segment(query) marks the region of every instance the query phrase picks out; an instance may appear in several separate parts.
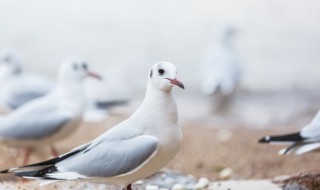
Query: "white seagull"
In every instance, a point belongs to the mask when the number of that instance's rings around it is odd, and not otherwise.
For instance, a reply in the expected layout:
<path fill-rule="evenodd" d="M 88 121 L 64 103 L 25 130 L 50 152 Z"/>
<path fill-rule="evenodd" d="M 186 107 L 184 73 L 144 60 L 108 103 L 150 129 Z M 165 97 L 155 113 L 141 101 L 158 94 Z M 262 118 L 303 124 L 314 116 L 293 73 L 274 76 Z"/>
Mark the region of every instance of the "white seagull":
<path fill-rule="evenodd" d="M 303 128 L 298 132 L 284 135 L 274 136 L 268 136 L 264 137 L 259 140 L 259 143 L 282 144 L 288 144 L 291 145 L 287 148 L 280 151 L 279 150 L 279 154 L 285 155 L 287 154 L 294 153 L 298 155 L 313 151 L 320 148 L 320 111 L 319 111 L 311 122 Z"/>
<path fill-rule="evenodd" d="M 52 91 L 43 97 L 30 101 L 9 114 L 0 118 L 0 143 L 19 148 L 25 148 L 24 164 L 27 164 L 29 156 L 34 148 L 45 145 L 50 145 L 51 149 L 53 155 L 57 156 L 57 152 L 53 146 L 53 143 L 72 134 L 82 120 L 82 115 L 84 110 L 85 102 L 83 87 L 83 79 L 90 75 L 99 78 L 96 74 L 90 72 L 86 63 L 80 58 L 75 57 L 67 60 L 62 64 L 58 74 L 58 83 Z"/>
<path fill-rule="evenodd" d="M 22 64 L 19 57 L 15 51 L 8 49 L 4 49 L 0 55 L 0 111 L 8 113 L 18 108 L 24 104 L 32 100 L 36 99 L 45 95 L 54 89 L 55 85 L 54 83 L 44 76 L 39 75 L 32 73 L 27 72 L 23 69 Z M 88 95 L 91 89 L 89 87 L 87 90 L 85 85 L 86 106 L 86 110 L 84 114 L 84 120 L 88 122 L 92 122 L 97 123 L 101 122 L 106 119 L 108 115 L 107 111 L 113 107 L 124 105 L 128 104 L 128 100 L 120 99 L 107 99 L 107 96 L 104 100 L 100 100 L 97 98 L 93 98 Z M 100 84 L 101 86 L 104 84 Z"/>
<path fill-rule="evenodd" d="M 115 126 L 94 140 L 78 147 L 65 154 L 53 159 L 40 163 L 2 171 L 2 173 L 8 173 L 13 172 L 18 176 L 30 179 L 49 180 L 48 183 L 52 182 L 68 180 L 86 180 L 97 183 L 105 183 L 118 186 L 124 189 L 130 190 L 133 182 L 147 177 L 153 174 L 165 166 L 169 161 L 173 159 L 179 150 L 182 139 L 182 134 L 178 119 L 178 114 L 176 102 L 172 90 L 174 84 L 184 89 L 184 85 L 176 78 L 177 72 L 175 65 L 167 62 L 159 62 L 153 66 L 148 76 L 147 89 L 143 103 L 139 108 L 131 117 Z"/>
<path fill-rule="evenodd" d="M 14 51 L 9 49 L 6 49 L 1 52 L 0 59 L 0 104 L 4 111 L 8 112 L 13 110 L 19 107 L 29 101 L 40 97 L 46 94 L 54 88 L 54 83 L 45 77 L 24 71 L 19 57 Z"/>
<path fill-rule="evenodd" d="M 202 67 L 202 92 L 204 95 L 211 96 L 214 98 L 215 103 L 214 107 L 218 110 L 225 107 L 229 103 L 237 88 L 240 82 L 241 74 L 239 63 L 240 62 L 233 47 L 232 42 L 232 38 L 234 31 L 232 27 L 226 24 L 219 27 L 215 35 L 214 46 L 208 49 L 205 54 L 204 61 Z"/>

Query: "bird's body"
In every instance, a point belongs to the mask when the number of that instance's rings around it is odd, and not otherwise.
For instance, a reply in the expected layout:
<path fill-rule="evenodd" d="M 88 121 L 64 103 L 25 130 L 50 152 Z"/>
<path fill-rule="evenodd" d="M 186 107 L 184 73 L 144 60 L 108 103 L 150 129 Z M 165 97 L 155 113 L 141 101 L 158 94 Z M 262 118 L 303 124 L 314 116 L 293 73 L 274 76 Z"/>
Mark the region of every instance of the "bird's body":
<path fill-rule="evenodd" d="M 74 93 L 73 98 L 65 96 L 59 89 L 55 89 L 50 93 L 40 98 L 31 101 L 22 106 L 18 109 L 10 114 L 0 117 L 0 142 L 11 146 L 23 148 L 27 148 L 41 146 L 44 144 L 49 144 L 58 141 L 72 133 L 81 121 L 84 107 L 84 97 L 79 93 Z M 68 105 L 70 100 L 72 100 L 72 105 Z"/>
<path fill-rule="evenodd" d="M 56 142 L 72 134 L 79 125 L 82 119 L 82 115 L 84 111 L 85 103 L 82 80 L 88 75 L 87 67 L 81 58 L 71 58 L 62 64 L 58 76 L 58 82 L 55 88 L 46 95 L 37 99 L 30 101 L 14 111 L 0 118 L 0 143 L 20 148 L 26 148 L 27 152 L 24 164 L 26 164 L 28 156 L 33 149 L 40 146 L 49 145 L 51 146 Z M 53 152 L 56 152 L 54 148 L 52 148 Z"/>
<path fill-rule="evenodd" d="M 153 174 L 165 166 L 178 153 L 182 139 L 181 129 L 178 120 L 177 106 L 171 89 L 175 85 L 184 88 L 182 83 L 176 79 L 176 70 L 174 65 L 166 62 L 162 62 L 153 66 L 148 82 L 146 96 L 141 106 L 131 117 L 110 129 L 92 141 L 76 148 L 69 152 L 54 159 L 40 163 L 9 170 L 2 172 L 14 172 L 19 176 L 27 178 L 45 180 L 52 180 L 48 182 L 68 180 L 87 180 L 93 182 L 111 184 L 130 189 L 131 183 L 149 176 Z"/>
<path fill-rule="evenodd" d="M 239 59 L 233 47 L 231 39 L 232 35 L 232 28 L 229 26 L 222 26 L 218 31 L 215 37 L 216 37 L 214 45 L 209 48 L 205 54 L 203 63 L 202 68 L 202 94 L 212 97 L 214 110 L 224 110 L 232 99 L 240 82 L 241 74 L 239 63 Z"/>
<path fill-rule="evenodd" d="M 14 110 L 18 108 L 24 104 L 30 101 L 43 96 L 49 92 L 54 88 L 54 83 L 47 78 L 43 76 L 27 72 L 22 68 L 21 63 L 19 59 L 16 54 L 12 51 L 7 50 L 2 52 L 1 56 L 0 73 L 0 105 L 4 111 L 8 112 Z"/>
<path fill-rule="evenodd" d="M 280 151 L 279 154 L 288 154 L 293 153 L 298 154 L 302 154 L 319 149 L 320 147 L 320 111 L 319 111 L 312 121 L 298 132 L 283 135 L 275 136 L 268 136 L 264 137 L 259 140 L 260 143 L 281 144 L 288 144 L 291 145 L 287 148 Z"/>
<path fill-rule="evenodd" d="M 239 63 L 239 59 L 234 49 L 231 41 L 232 33 L 232 28 L 229 26 L 222 26 L 217 32 L 215 41 L 214 46 L 210 47 L 205 54 L 205 57 L 203 67 L 203 75 L 202 92 L 207 95 L 219 94 L 226 95 L 233 93 L 238 85 L 240 78 L 241 73 Z"/>

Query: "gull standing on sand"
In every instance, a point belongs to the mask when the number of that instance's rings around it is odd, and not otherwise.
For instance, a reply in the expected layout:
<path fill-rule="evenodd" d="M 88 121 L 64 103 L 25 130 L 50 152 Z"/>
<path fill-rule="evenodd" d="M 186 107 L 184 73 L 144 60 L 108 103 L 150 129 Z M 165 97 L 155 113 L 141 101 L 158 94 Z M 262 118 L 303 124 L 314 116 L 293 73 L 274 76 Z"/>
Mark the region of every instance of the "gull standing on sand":
<path fill-rule="evenodd" d="M 294 153 L 298 155 L 306 153 L 320 148 L 320 111 L 319 111 L 311 122 L 303 128 L 298 132 L 284 135 L 274 136 L 268 136 L 264 137 L 259 140 L 259 143 L 282 144 L 289 144 L 291 145 L 287 148 L 280 151 L 279 150 L 279 154 L 285 155 L 287 154 Z"/>
<path fill-rule="evenodd" d="M 40 97 L 46 94 L 54 88 L 54 83 L 45 77 L 24 71 L 19 57 L 14 51 L 9 49 L 6 49 L 1 52 L 0 59 L 0 104 L 3 110 L 4 111 L 8 112 L 17 108 L 29 101 Z"/>
<path fill-rule="evenodd" d="M 234 31 L 232 27 L 226 24 L 223 24 L 218 27 L 215 35 L 214 46 L 208 49 L 207 51 L 202 69 L 202 93 L 209 96 L 213 96 L 214 110 L 224 109 L 230 101 L 235 92 L 238 85 L 239 85 L 241 74 L 239 63 L 239 59 L 236 54 L 232 44 L 232 38 Z"/>
<path fill-rule="evenodd" d="M 57 141 L 68 136 L 73 133 L 79 124 L 81 122 L 85 104 L 85 99 L 83 89 L 83 80 L 88 76 L 99 78 L 99 76 L 89 71 L 86 63 L 80 58 L 75 57 L 67 60 L 61 65 L 58 75 L 58 83 L 54 89 L 49 93 L 42 97 L 29 102 L 7 115 L 0 118 L 0 143 L 19 148 L 25 148 L 24 164 L 27 164 L 29 156 L 34 148 L 45 145 L 50 145 L 52 154 L 56 157 L 58 155 L 53 145 Z"/>
<path fill-rule="evenodd" d="M 182 134 L 178 119 L 177 105 L 172 90 L 173 86 L 178 86 L 184 89 L 184 85 L 176 78 L 177 72 L 175 65 L 167 62 L 159 62 L 154 65 L 149 73 L 148 78 L 146 94 L 143 103 L 131 117 L 115 126 L 94 140 L 78 147 L 65 154 L 53 159 L 44 162 L 3 171 L 1 173 L 13 172 L 18 176 L 30 179 L 49 180 L 47 183 L 68 180 L 86 180 L 98 183 L 105 183 L 119 186 L 124 189 L 130 190 L 133 182 L 147 177 L 153 174 L 162 168 L 175 157 L 180 147 L 182 138 Z"/>

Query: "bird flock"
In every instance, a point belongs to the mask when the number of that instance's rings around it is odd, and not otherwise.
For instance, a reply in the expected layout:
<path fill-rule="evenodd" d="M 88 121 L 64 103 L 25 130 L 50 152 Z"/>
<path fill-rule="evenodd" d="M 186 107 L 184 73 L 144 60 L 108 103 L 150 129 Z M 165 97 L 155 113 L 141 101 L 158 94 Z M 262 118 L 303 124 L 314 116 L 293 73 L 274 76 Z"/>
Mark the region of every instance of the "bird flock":
<path fill-rule="evenodd" d="M 56 83 L 43 76 L 27 72 L 23 67 L 23 63 L 14 51 L 5 49 L 0 56 L 0 109 L 4 114 L 0 116 L 0 144 L 15 148 L 23 152 L 23 162 L 21 167 L 12 168 L 0 171 L 1 174 L 12 173 L 21 178 L 40 180 L 42 185 L 69 180 L 83 180 L 96 183 L 102 183 L 114 185 L 123 189 L 132 190 L 131 184 L 152 175 L 167 165 L 175 156 L 178 152 L 182 141 L 182 134 L 177 106 L 173 90 L 174 86 L 185 90 L 184 84 L 177 77 L 178 73 L 175 65 L 169 62 L 156 62 L 145 75 L 147 79 L 145 96 L 139 108 L 129 117 L 86 144 L 83 144 L 62 155 L 55 147 L 55 143 L 71 136 L 83 120 L 88 105 L 88 99 L 85 94 L 84 83 L 85 79 L 90 77 L 100 81 L 104 80 L 100 73 L 92 71 L 87 61 L 80 57 L 70 57 L 61 63 L 57 76 Z M 225 26 L 218 31 L 215 46 L 209 48 L 206 59 L 203 63 L 202 93 L 213 98 L 217 109 L 224 109 L 235 94 L 241 79 L 240 62 L 233 48 L 232 42 L 233 28 Z M 298 132 L 277 136 L 267 136 L 260 139 L 258 143 L 281 144 L 290 144 L 287 148 L 281 150 L 278 154 L 302 154 L 320 148 L 320 111 L 311 122 Z M 42 162 L 29 164 L 29 158 L 35 149 L 43 146 L 48 147 L 54 158 Z M 111 105 L 113 102 L 105 103 L 99 105 Z"/>

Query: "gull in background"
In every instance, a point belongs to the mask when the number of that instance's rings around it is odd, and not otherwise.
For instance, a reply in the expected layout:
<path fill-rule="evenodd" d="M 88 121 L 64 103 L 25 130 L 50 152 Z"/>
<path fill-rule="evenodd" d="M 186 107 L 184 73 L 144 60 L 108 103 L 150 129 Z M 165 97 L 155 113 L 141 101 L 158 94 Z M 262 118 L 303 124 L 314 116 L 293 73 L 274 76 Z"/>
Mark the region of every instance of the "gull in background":
<path fill-rule="evenodd" d="M 232 43 L 232 38 L 234 31 L 232 27 L 226 24 L 223 24 L 218 27 L 215 35 L 214 46 L 208 49 L 205 55 L 204 63 L 202 69 L 202 93 L 209 96 L 213 96 L 216 110 L 224 109 L 230 101 L 235 92 L 238 85 L 240 81 L 241 73 L 239 65 L 239 60 L 234 50 Z"/>
<path fill-rule="evenodd" d="M 19 107 L 29 101 L 40 97 L 46 94 L 54 88 L 54 83 L 45 77 L 24 71 L 19 57 L 14 51 L 9 49 L 6 49 L 1 52 L 0 59 L 0 104 L 4 112 L 8 112 L 13 110 Z"/>
<path fill-rule="evenodd" d="M 32 73 L 28 73 L 23 69 L 21 60 L 15 51 L 11 49 L 4 49 L 0 55 L 0 105 L 1 111 L 8 113 L 18 108 L 24 104 L 32 100 L 36 99 L 45 95 L 54 89 L 55 85 L 52 81 L 43 76 Z M 105 98 L 101 100 L 87 96 L 91 89 L 89 87 L 87 90 L 85 85 L 86 106 L 86 110 L 84 114 L 84 120 L 88 122 L 92 122 L 97 123 L 101 122 L 106 119 L 108 115 L 107 112 L 110 108 L 124 105 L 129 101 L 126 99 L 111 99 Z M 98 83 L 93 83 L 96 85 Z M 98 86 L 102 86 L 102 84 Z"/>
<path fill-rule="evenodd" d="M 88 75 L 99 79 L 99 76 L 89 71 L 86 62 L 77 57 L 73 57 L 62 63 L 58 75 L 58 82 L 55 88 L 46 95 L 37 99 L 31 101 L 25 104 L 11 113 L 0 118 L 0 143 L 19 148 L 25 148 L 24 164 L 27 164 L 29 156 L 34 148 L 45 145 L 50 145 L 51 151 L 54 156 L 58 155 L 56 150 L 53 145 L 57 141 L 71 135 L 78 126 L 82 119 L 82 115 L 84 111 L 85 99 L 83 89 L 83 81 Z"/>
<path fill-rule="evenodd" d="M 268 136 L 264 137 L 259 140 L 259 143 L 280 144 L 289 144 L 290 146 L 280 151 L 279 150 L 279 154 L 286 155 L 292 153 L 294 153 L 298 155 L 313 151 L 320 148 L 320 111 L 319 111 L 311 122 L 303 128 L 298 132 L 284 135 L 274 136 Z"/>
<path fill-rule="evenodd" d="M 143 103 L 131 117 L 115 126 L 89 143 L 82 145 L 59 157 L 43 162 L 3 171 L 0 173 L 8 173 L 13 172 L 18 176 L 30 179 L 48 180 L 43 184 L 60 181 L 69 180 L 86 180 L 97 183 L 105 183 L 118 186 L 124 189 L 131 190 L 131 183 L 149 176 L 153 174 L 165 166 L 169 161 L 173 159 L 179 150 L 182 138 L 181 128 L 179 124 L 177 106 L 172 90 L 173 86 L 177 86 L 184 89 L 184 85 L 176 78 L 177 72 L 175 65 L 167 62 L 159 62 L 154 65 L 149 73 L 148 78 L 146 94 Z"/>

